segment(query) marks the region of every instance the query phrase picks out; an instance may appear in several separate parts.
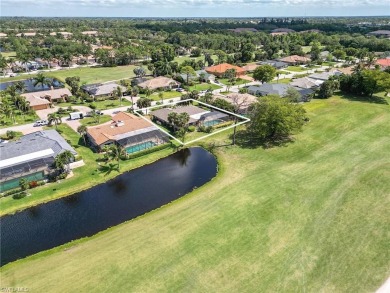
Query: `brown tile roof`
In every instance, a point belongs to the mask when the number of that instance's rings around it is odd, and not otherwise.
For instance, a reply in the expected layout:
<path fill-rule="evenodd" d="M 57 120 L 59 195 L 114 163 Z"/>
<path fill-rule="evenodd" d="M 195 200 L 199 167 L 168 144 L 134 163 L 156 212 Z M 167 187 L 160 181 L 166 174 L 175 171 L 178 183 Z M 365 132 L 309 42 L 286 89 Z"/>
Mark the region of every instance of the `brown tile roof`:
<path fill-rule="evenodd" d="M 342 73 L 346 75 L 350 75 L 354 72 L 354 68 L 351 66 L 349 67 L 342 68 L 344 67 L 335 68 L 331 69 L 331 72 L 337 72 L 337 71 Z"/>
<path fill-rule="evenodd" d="M 170 78 L 164 77 L 165 76 L 160 76 L 143 82 L 138 84 L 138 86 L 144 88 L 155 89 L 169 87 L 171 86 L 171 83 L 177 86 L 180 84 L 178 82 Z"/>
<path fill-rule="evenodd" d="M 242 67 L 245 71 L 253 71 L 258 67 L 261 65 L 255 64 L 249 64 Z"/>
<path fill-rule="evenodd" d="M 27 99 L 38 97 L 43 98 L 49 95 L 52 100 L 61 99 L 64 95 L 71 96 L 72 96 L 71 92 L 66 88 L 58 88 L 60 89 L 55 89 L 43 91 L 28 93 L 23 94 L 20 96 L 24 96 Z"/>
<path fill-rule="evenodd" d="M 143 119 L 132 114 L 123 112 L 120 112 L 111 118 L 113 121 L 109 124 L 104 124 L 87 128 L 87 132 L 93 139 L 98 146 L 110 140 L 116 140 L 116 136 L 124 134 L 130 132 L 142 129 L 151 127 L 151 124 Z"/>
<path fill-rule="evenodd" d="M 292 55 L 290 56 L 289 56 L 279 59 L 280 61 L 290 63 L 310 62 L 311 59 L 309 58 L 296 55 Z"/>
<path fill-rule="evenodd" d="M 29 102 L 29 106 L 32 107 L 42 105 L 46 105 L 51 103 L 46 99 L 42 98 L 38 96 L 30 95 L 29 95 L 24 97 L 27 99 L 25 100 Z M 32 94 L 34 94 L 33 92 Z M 22 96 L 24 96 L 23 94 Z"/>
<path fill-rule="evenodd" d="M 222 74 L 226 72 L 227 70 L 231 69 L 235 69 L 238 75 L 239 74 L 243 74 L 246 72 L 243 68 L 226 63 L 222 63 L 214 66 L 208 67 L 204 70 L 209 73 L 213 73 Z"/>

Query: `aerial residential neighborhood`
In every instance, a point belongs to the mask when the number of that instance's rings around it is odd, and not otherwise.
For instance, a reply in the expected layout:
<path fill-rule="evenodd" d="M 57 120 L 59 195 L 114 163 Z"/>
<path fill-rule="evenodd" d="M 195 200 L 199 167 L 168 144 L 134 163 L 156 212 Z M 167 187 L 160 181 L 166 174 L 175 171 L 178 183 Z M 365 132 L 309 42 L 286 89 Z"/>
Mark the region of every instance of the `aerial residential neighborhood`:
<path fill-rule="evenodd" d="M 389 258 L 390 122 L 390 20 L 386 1 L 362 4 L 325 1 L 314 4 L 307 1 L 247 1 L 158 3 L 153 0 L 141 4 L 130 1 L 72 1 L 57 10 L 55 1 L 5 1 L 1 3 L 0 50 L 0 286 L 2 292 L 375 292 L 390 292 Z"/>

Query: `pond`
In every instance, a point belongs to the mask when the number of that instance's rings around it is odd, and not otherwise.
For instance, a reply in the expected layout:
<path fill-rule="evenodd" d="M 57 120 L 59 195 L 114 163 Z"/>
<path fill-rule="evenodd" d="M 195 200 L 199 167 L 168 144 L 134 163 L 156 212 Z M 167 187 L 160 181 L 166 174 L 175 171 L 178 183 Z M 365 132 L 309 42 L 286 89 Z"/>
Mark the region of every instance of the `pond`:
<path fill-rule="evenodd" d="M 30 79 L 22 80 L 20 80 L 24 83 L 25 87 L 25 92 L 36 92 L 38 91 L 49 90 L 52 85 L 54 89 L 61 88 L 65 85 L 58 80 L 53 78 L 49 78 L 47 79 L 51 80 L 52 84 L 51 86 L 45 85 L 40 85 L 34 86 L 34 82 L 35 82 L 33 78 Z M 8 82 L 0 83 L 0 90 L 4 90 L 8 87 L 16 83 L 16 81 L 10 81 L 12 82 Z"/>
<path fill-rule="evenodd" d="M 181 197 L 197 187 L 201 186 L 212 179 L 217 174 L 217 163 L 214 156 L 202 148 L 190 148 L 181 150 L 167 157 L 153 163 L 120 175 L 114 179 L 79 193 L 30 208 L 12 215 L 2 216 L 1 221 L 0 241 L 1 249 L 1 266 L 21 258 L 61 245 L 70 241 L 91 235 L 146 213 Z"/>

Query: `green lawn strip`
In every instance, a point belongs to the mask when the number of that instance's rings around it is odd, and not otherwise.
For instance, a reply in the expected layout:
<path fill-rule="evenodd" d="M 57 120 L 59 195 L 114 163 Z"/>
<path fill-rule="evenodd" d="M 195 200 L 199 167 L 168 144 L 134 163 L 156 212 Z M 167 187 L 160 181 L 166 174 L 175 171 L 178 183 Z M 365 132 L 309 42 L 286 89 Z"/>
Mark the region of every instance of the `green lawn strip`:
<path fill-rule="evenodd" d="M 78 102 L 71 102 L 57 103 L 56 106 L 64 108 L 66 108 L 70 106 L 74 107 L 75 106 L 84 106 L 89 107 L 90 103 L 96 105 L 96 109 L 100 110 L 109 109 L 126 106 L 131 106 L 131 102 L 126 99 L 123 96 L 122 101 L 121 103 L 119 99 L 113 100 L 109 99 L 103 100 L 102 101 L 98 100 L 94 102 L 89 103 L 89 102 L 80 103 Z"/>
<path fill-rule="evenodd" d="M 192 290 L 208 292 L 373 292 L 388 278 L 388 250 L 389 236 L 388 198 L 390 167 L 390 120 L 389 105 L 362 102 L 347 96 L 336 96 L 326 100 L 313 100 L 305 105 L 310 121 L 292 142 L 282 147 L 265 148 L 249 146 L 229 146 L 231 131 L 220 133 L 204 141 L 205 145 L 216 143 L 214 150 L 219 162 L 219 173 L 212 181 L 178 200 L 152 212 L 97 234 L 4 266 L 0 269 L 3 287 L 26 287 L 43 292 L 154 292 L 158 291 L 171 292 Z"/>
<path fill-rule="evenodd" d="M 1 55 L 7 59 L 12 58 L 16 58 L 16 52 L 14 51 L 10 51 L 12 52 L 1 52 Z"/>
<path fill-rule="evenodd" d="M 180 65 L 186 60 L 193 60 L 198 61 L 200 60 L 205 61 L 204 56 L 196 57 L 184 56 L 180 56 L 182 57 L 175 57 L 173 61 L 178 63 Z M 218 58 L 217 57 L 216 55 L 211 55 L 211 58 L 216 62 Z"/>
<path fill-rule="evenodd" d="M 291 82 L 293 80 L 289 78 L 285 78 L 283 79 L 273 80 L 269 83 L 282 83 L 287 84 Z"/>
<path fill-rule="evenodd" d="M 298 72 L 307 70 L 305 68 L 298 66 L 288 66 L 286 69 L 286 70 L 291 71 Z"/>
<path fill-rule="evenodd" d="M 240 85 L 245 84 L 251 82 L 249 81 L 244 79 L 238 78 L 237 77 L 235 84 L 233 85 Z M 224 78 L 218 80 L 218 81 L 225 85 L 228 85 L 229 84 L 229 80 L 227 79 L 222 79 Z"/>
<path fill-rule="evenodd" d="M 86 165 L 74 170 L 74 177 L 64 180 L 59 183 L 50 183 L 44 186 L 29 190 L 31 196 L 18 200 L 13 199 L 12 196 L 4 197 L 0 199 L 0 215 L 8 214 L 32 206 L 81 191 L 113 178 L 123 172 L 129 170 L 133 169 L 152 162 L 158 159 L 166 156 L 172 153 L 173 148 L 166 149 L 141 157 L 120 162 L 120 172 L 115 170 L 108 174 L 100 171 L 97 159 L 103 156 L 95 153 L 89 148 L 83 146 L 83 141 L 81 137 L 67 125 L 61 124 L 58 129 L 65 138 L 83 159 Z"/>
<path fill-rule="evenodd" d="M 190 92 L 191 91 L 195 90 L 200 91 L 208 90 L 211 89 L 211 90 L 220 89 L 221 87 L 217 85 L 209 83 L 202 83 L 200 84 L 196 84 L 192 86 L 189 87 Z"/>
<path fill-rule="evenodd" d="M 21 115 L 19 110 L 15 110 L 14 114 L 15 122 L 15 124 L 13 120 L 13 119 L 8 118 L 4 117 L 4 116 L 0 118 L 0 129 L 2 128 L 6 128 L 14 126 L 16 126 L 33 123 L 34 122 L 39 119 L 35 112 L 27 114 L 26 114 L 23 116 Z"/>
<path fill-rule="evenodd" d="M 64 82 L 66 77 L 79 76 L 81 83 L 96 83 L 105 82 L 113 80 L 128 79 L 134 77 L 133 69 L 138 66 L 132 65 L 127 66 L 107 67 L 90 67 L 68 68 L 64 68 L 60 70 L 48 72 L 44 72 L 44 75 L 57 78 Z M 15 77 L 9 78 L 2 78 L 1 82 L 20 80 L 26 79 L 34 77 L 37 73 L 36 72 L 29 74 L 22 74 Z"/>
<path fill-rule="evenodd" d="M 93 117 L 87 117 L 83 119 L 79 120 L 82 125 L 88 126 L 92 126 L 104 123 L 112 120 L 112 117 L 109 115 L 100 115 L 100 116 L 95 118 Z M 99 121 L 96 120 L 99 118 Z"/>
<path fill-rule="evenodd" d="M 180 92 L 172 91 L 163 91 L 163 100 L 165 100 L 180 97 L 181 95 L 181 93 Z M 158 92 L 153 92 L 149 97 L 149 99 L 151 99 L 154 101 L 159 101 L 161 100 Z M 145 94 L 141 94 L 138 96 L 145 98 L 146 96 Z"/>

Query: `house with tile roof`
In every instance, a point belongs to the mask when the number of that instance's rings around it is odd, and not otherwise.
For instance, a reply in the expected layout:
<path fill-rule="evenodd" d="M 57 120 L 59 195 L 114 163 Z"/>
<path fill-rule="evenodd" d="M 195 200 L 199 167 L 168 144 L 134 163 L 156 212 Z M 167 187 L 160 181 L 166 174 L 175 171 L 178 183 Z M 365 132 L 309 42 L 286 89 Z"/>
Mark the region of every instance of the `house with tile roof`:
<path fill-rule="evenodd" d="M 180 83 L 170 78 L 163 76 L 158 76 L 160 77 L 153 78 L 145 81 L 138 84 L 138 86 L 144 89 L 148 88 L 152 90 L 156 90 L 161 89 L 165 90 L 179 87 Z"/>
<path fill-rule="evenodd" d="M 390 58 L 385 58 L 381 59 L 377 59 L 375 63 L 375 64 L 380 66 L 380 67 L 384 69 L 388 67 L 390 67 Z"/>
<path fill-rule="evenodd" d="M 124 148 L 129 153 L 131 153 L 168 142 L 169 141 L 168 136 L 157 127 L 142 118 L 126 112 L 120 112 L 112 117 L 112 121 L 97 126 L 87 127 L 87 137 L 92 146 L 99 151 L 106 145 L 115 144 Z"/>
<path fill-rule="evenodd" d="M 67 150 L 76 156 L 76 152 L 56 130 L 46 130 L 31 133 L 23 136 L 17 140 L 0 144 L 0 192 L 18 187 L 19 181 L 22 177 L 30 181 L 35 181 L 43 179 L 52 172 L 52 165 L 57 155 Z"/>
<path fill-rule="evenodd" d="M 290 55 L 292 56 L 283 57 L 285 58 L 280 58 L 279 61 L 287 63 L 290 65 L 305 64 L 310 62 L 311 60 L 310 58 L 304 57 L 297 55 Z"/>
<path fill-rule="evenodd" d="M 237 66 L 226 63 L 222 63 L 220 64 L 205 68 L 205 71 L 210 74 L 212 74 L 216 76 L 221 77 L 224 75 L 227 70 L 232 69 L 236 70 L 236 76 L 238 77 L 246 74 L 246 73 L 245 69 L 242 68 Z"/>
<path fill-rule="evenodd" d="M 27 93 L 21 94 L 21 96 L 25 97 L 28 102 L 30 103 L 30 107 L 34 110 L 40 110 L 49 108 L 52 103 L 56 102 L 61 101 L 65 102 L 67 97 L 73 96 L 72 95 L 68 88 L 59 88 L 57 89 L 53 89 L 42 91 Z"/>

